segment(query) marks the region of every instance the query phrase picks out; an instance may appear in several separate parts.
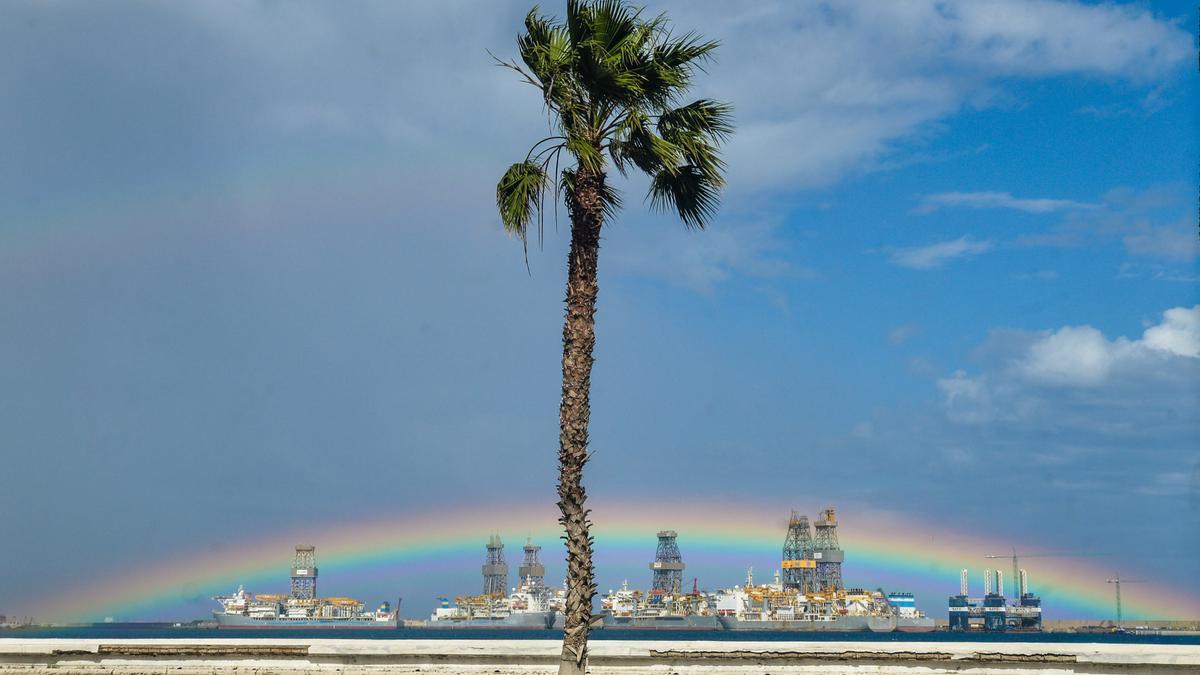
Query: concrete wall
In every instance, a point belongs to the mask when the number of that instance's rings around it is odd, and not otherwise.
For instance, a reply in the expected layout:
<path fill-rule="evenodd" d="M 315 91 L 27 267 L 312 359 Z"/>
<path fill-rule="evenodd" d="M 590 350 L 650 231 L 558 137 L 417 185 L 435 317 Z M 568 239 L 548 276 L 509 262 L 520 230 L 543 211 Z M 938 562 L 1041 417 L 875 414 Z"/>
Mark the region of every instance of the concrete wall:
<path fill-rule="evenodd" d="M 774 675 L 797 673 L 971 673 L 1038 673 L 1042 675 L 1069 673 L 1200 673 L 1200 646 L 1111 644 L 835 642 L 615 641 L 593 641 L 590 671 L 596 675 L 632 675 L 636 673 Z M 320 639 L 122 640 L 36 640 L 0 639 L 0 673 L 78 673 L 124 675 L 156 673 L 187 675 L 200 673 L 285 674 L 320 671 L 346 673 L 554 673 L 560 647 L 559 642 L 535 640 L 342 640 Z"/>

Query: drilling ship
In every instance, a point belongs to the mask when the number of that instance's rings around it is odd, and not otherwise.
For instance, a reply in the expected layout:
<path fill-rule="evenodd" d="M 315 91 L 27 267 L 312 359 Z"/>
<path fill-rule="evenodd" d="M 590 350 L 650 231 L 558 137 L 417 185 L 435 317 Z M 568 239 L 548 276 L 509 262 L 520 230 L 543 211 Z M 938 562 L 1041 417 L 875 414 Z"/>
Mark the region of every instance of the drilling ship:
<path fill-rule="evenodd" d="M 602 598 L 602 629 L 662 630 L 711 630 L 720 628 L 709 597 L 698 590 L 694 579 L 691 594 L 681 592 L 684 565 L 677 543 L 677 532 L 670 530 L 659 531 L 655 560 L 649 566 L 652 573 L 651 588 L 647 593 L 629 589 L 627 580 L 618 591 L 611 591 Z"/>
<path fill-rule="evenodd" d="M 430 617 L 427 628 L 471 628 L 546 629 L 552 627 L 562 595 L 547 588 L 544 582 L 544 568 L 539 559 L 540 547 L 528 540 L 524 548 L 525 558 L 519 569 L 520 586 L 507 593 L 508 568 L 503 555 L 503 544 L 499 536 L 494 535 L 488 540 L 486 561 L 482 568 L 484 583 L 483 593 L 479 595 L 455 597 L 453 602 L 443 598 Z"/>
<path fill-rule="evenodd" d="M 601 629 L 663 630 L 710 630 L 721 628 L 708 596 L 699 592 L 693 583 L 693 593 L 685 594 L 658 590 L 645 594 L 637 590 L 630 590 L 626 580 L 620 590 L 610 592 L 602 598 L 603 619 Z"/>
<path fill-rule="evenodd" d="M 233 595 L 213 597 L 221 605 L 221 609 L 212 611 L 218 628 L 361 628 L 392 629 L 400 627 L 398 600 L 395 611 L 386 600 L 375 611 L 367 611 L 363 602 L 352 598 L 342 597 L 318 598 L 316 592 L 317 571 L 314 546 L 297 546 L 292 570 L 290 594 L 256 594 L 246 591 L 241 585 Z"/>
<path fill-rule="evenodd" d="M 908 593 L 885 594 L 881 591 L 847 588 L 843 585 L 841 567 L 845 556 L 837 541 L 837 518 L 833 508 L 825 508 L 813 524 L 816 532 L 814 536 L 807 517 L 793 512 L 790 519 L 781 562 L 782 576 L 777 572 L 772 583 L 755 586 L 752 569 L 748 571 L 745 585 L 719 591 L 716 598 L 716 615 L 725 630 L 922 632 L 934 630 L 934 621 L 916 609 L 913 596 Z"/>
<path fill-rule="evenodd" d="M 934 630 L 934 621 L 916 610 L 911 593 L 895 593 L 886 595 L 882 592 L 859 589 L 831 589 L 817 593 L 787 587 L 777 574 L 772 583 L 755 586 L 751 569 L 744 587 L 723 590 L 716 596 L 717 617 L 723 629 L 737 631 L 824 631 L 921 632 Z"/>

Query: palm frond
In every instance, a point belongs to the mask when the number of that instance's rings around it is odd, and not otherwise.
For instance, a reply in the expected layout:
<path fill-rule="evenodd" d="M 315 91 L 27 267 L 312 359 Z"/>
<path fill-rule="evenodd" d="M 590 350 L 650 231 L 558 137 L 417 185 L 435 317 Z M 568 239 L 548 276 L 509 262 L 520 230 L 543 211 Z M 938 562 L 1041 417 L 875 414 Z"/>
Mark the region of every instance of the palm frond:
<path fill-rule="evenodd" d="M 685 162 L 701 170 L 716 187 L 724 186 L 723 174 L 725 165 L 718 152 L 717 145 L 726 140 L 733 130 L 731 118 L 732 106 L 702 98 L 688 105 L 666 111 L 660 115 L 657 127 L 662 137 L 679 148 Z"/>
<path fill-rule="evenodd" d="M 672 172 L 664 169 L 654 175 L 650 188 L 651 207 L 657 210 L 667 210 L 673 207 L 685 225 L 690 228 L 702 229 L 716 212 L 718 204 L 718 187 L 703 170 L 689 165 Z"/>
<path fill-rule="evenodd" d="M 536 7 L 527 14 L 525 21 L 526 33 L 517 37 L 518 50 L 523 61 L 546 90 L 550 89 L 558 78 L 569 70 L 573 56 L 571 52 L 571 44 L 566 31 L 541 15 Z"/>
<path fill-rule="evenodd" d="M 528 228 L 535 212 L 540 210 L 547 182 L 547 175 L 541 166 L 531 161 L 525 161 L 511 165 L 497 184 L 496 193 L 497 206 L 502 223 L 507 232 L 524 240 L 527 239 Z"/>
<path fill-rule="evenodd" d="M 604 156 L 601 150 L 590 141 L 578 135 L 570 135 L 565 144 L 565 148 L 574 155 L 581 168 L 586 168 L 598 172 L 603 171 L 604 163 Z"/>
<path fill-rule="evenodd" d="M 665 111 L 659 116 L 658 131 L 666 138 L 675 133 L 701 134 L 719 142 L 725 142 L 733 132 L 732 115 L 732 105 L 707 99 L 700 99 L 686 105 Z"/>

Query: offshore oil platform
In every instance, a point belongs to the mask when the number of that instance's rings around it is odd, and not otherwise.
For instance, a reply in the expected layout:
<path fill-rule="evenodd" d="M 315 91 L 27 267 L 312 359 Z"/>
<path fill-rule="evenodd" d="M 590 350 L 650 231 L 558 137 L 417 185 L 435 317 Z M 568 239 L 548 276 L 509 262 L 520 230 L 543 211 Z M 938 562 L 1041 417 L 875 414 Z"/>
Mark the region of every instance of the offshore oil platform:
<path fill-rule="evenodd" d="M 960 573 L 960 593 L 949 597 L 949 630 L 954 631 L 982 630 L 988 632 L 1039 632 L 1042 628 L 1041 598 L 1029 591 L 1027 571 L 1021 568 L 1018 573 L 1017 591 L 1018 596 L 1011 605 L 1004 594 L 1003 572 L 999 570 L 984 570 L 984 594 L 982 598 L 969 598 L 968 569 L 962 569 Z"/>

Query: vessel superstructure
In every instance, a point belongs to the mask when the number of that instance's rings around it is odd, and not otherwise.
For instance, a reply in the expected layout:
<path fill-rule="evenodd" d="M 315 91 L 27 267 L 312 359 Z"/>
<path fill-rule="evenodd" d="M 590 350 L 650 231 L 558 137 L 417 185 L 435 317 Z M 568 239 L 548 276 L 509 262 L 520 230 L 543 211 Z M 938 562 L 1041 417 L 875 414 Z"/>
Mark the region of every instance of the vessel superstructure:
<path fill-rule="evenodd" d="M 545 571 L 538 557 L 540 548 L 528 540 L 524 548 L 525 557 L 519 571 L 522 576 L 519 585 L 506 594 L 508 567 L 503 555 L 503 544 L 498 535 L 494 535 L 488 540 L 486 561 L 482 567 L 484 582 L 484 592 L 478 595 L 458 596 L 452 600 L 443 597 L 429 618 L 428 628 L 478 628 L 545 629 L 552 627 L 561 597 L 544 584 Z"/>
<path fill-rule="evenodd" d="M 710 596 L 698 591 L 693 583 L 692 593 L 680 593 L 677 588 L 669 591 L 654 588 L 648 593 L 630 589 L 626 580 L 620 590 L 612 591 L 602 597 L 601 605 L 603 616 L 601 627 L 605 629 L 672 630 L 720 629 Z"/>
<path fill-rule="evenodd" d="M 241 586 L 231 595 L 213 597 L 222 607 L 212 612 L 218 628 L 368 628 L 383 629 L 400 627 L 399 600 L 395 609 L 386 601 L 370 612 L 362 601 L 347 597 L 317 597 L 316 584 L 318 573 L 315 563 L 315 548 L 311 546 L 297 546 L 292 572 L 291 592 L 287 594 L 254 594 Z"/>
<path fill-rule="evenodd" d="M 897 628 L 897 617 L 883 592 L 858 589 L 828 589 L 818 592 L 807 591 L 790 587 L 783 583 L 778 573 L 771 583 L 756 585 L 751 568 L 744 585 L 720 591 L 716 598 L 716 613 L 721 626 L 727 630 L 806 631 L 869 631 L 889 632 Z"/>
<path fill-rule="evenodd" d="M 842 564 L 846 558 L 838 542 L 836 511 L 827 506 L 813 524 L 814 536 L 808 518 L 793 511 L 783 549 L 780 569 L 769 584 L 754 584 L 753 569 L 748 570 L 745 585 L 718 591 L 715 597 L 715 612 L 721 626 L 726 630 L 923 632 L 933 630 L 935 622 L 917 609 L 912 593 L 887 593 L 843 586 Z"/>

